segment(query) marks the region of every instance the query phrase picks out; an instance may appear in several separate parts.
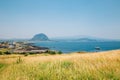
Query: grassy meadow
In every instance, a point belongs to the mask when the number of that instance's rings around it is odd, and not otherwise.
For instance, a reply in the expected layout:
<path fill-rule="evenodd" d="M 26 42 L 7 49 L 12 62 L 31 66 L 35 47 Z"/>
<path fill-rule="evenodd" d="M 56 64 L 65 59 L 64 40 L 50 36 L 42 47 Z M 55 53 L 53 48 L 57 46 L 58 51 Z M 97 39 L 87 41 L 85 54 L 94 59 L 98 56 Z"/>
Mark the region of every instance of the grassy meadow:
<path fill-rule="evenodd" d="M 102 52 L 94 53 L 76 53 L 56 55 L 41 54 L 37 55 L 30 55 L 26 56 L 22 55 L 14 55 L 16 54 L 10 55 L 0 55 L 0 80 L 120 80 L 120 50 L 115 50 L 113 51 Z"/>

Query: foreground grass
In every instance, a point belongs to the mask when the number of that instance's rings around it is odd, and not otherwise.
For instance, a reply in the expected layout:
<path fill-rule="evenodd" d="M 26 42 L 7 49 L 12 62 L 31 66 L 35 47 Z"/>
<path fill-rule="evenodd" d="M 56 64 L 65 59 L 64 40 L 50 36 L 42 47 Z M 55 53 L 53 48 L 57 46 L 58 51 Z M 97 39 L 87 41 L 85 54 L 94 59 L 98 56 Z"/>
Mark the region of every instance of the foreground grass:
<path fill-rule="evenodd" d="M 0 80 L 120 80 L 120 50 L 116 50 L 114 51 L 105 52 L 95 53 L 91 53 L 81 54 L 77 53 L 71 54 L 53 55 L 35 55 L 24 57 L 26 56 L 16 55 L 6 55 L 0 56 L 0 61 L 1 65 L 6 64 L 7 64 L 7 68 L 6 66 L 3 70 L 0 70 Z"/>

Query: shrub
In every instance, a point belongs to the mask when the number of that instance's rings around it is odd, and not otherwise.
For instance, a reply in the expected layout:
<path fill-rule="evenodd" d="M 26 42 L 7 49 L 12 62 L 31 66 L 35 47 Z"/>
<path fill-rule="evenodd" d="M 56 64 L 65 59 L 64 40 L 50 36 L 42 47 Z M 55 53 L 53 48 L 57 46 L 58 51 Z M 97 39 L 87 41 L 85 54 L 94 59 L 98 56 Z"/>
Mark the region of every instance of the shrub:
<path fill-rule="evenodd" d="M 29 52 L 29 54 L 36 54 L 33 52 Z"/>
<path fill-rule="evenodd" d="M 54 55 L 52 54 L 56 54 L 56 52 L 54 51 L 48 51 L 48 53 Z"/>
<path fill-rule="evenodd" d="M 28 56 L 29 54 L 30 53 L 25 53 L 24 56 Z"/>
<path fill-rule="evenodd" d="M 25 55 L 27 53 L 23 52 L 21 53 L 19 53 Z"/>
<path fill-rule="evenodd" d="M 3 53 L 6 54 L 8 55 L 11 54 L 9 51 L 7 51 Z"/>
<path fill-rule="evenodd" d="M 54 51 L 50 51 L 50 54 L 56 54 L 56 52 Z"/>
<path fill-rule="evenodd" d="M 3 55 L 4 53 L 0 51 L 0 55 Z"/>
<path fill-rule="evenodd" d="M 62 52 L 60 51 L 58 51 L 58 54 L 62 54 Z"/>
<path fill-rule="evenodd" d="M 58 54 L 62 54 L 62 52 L 60 51 L 48 51 L 48 54 L 53 54 L 51 55 Z"/>

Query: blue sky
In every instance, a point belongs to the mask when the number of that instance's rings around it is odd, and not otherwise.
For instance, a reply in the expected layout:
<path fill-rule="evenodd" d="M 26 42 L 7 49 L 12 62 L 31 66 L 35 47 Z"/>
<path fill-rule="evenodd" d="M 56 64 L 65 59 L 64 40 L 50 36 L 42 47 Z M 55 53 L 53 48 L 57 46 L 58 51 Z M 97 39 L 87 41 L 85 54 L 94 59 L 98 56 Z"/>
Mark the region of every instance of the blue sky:
<path fill-rule="evenodd" d="M 57 37 L 72 36 L 85 35 L 98 37 L 102 38 L 119 39 L 120 39 L 120 0 L 0 0 L 0 38 L 30 38 L 35 34 L 40 33 L 44 33 L 46 34 L 50 37 Z"/>

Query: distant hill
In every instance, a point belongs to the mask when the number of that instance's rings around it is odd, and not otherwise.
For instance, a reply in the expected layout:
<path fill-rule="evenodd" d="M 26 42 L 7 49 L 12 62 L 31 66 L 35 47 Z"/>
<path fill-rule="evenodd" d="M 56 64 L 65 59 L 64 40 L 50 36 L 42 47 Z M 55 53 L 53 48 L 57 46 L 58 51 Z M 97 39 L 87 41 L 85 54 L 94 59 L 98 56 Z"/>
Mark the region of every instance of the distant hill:
<path fill-rule="evenodd" d="M 113 41 L 120 41 L 120 40 L 109 39 L 99 38 L 88 36 L 83 36 L 85 35 L 81 36 L 77 36 L 67 37 L 57 38 L 52 40 L 54 40 L 58 41 L 56 40 L 61 41 L 73 41 L 86 42 L 100 42 Z"/>
<path fill-rule="evenodd" d="M 49 38 L 47 37 L 48 36 L 42 33 L 38 34 L 37 34 L 30 40 L 35 41 L 49 41 Z"/>
<path fill-rule="evenodd" d="M 77 39 L 77 41 L 86 41 L 84 42 L 89 41 L 98 41 L 96 39 L 84 38 L 79 38 L 81 39 Z"/>

